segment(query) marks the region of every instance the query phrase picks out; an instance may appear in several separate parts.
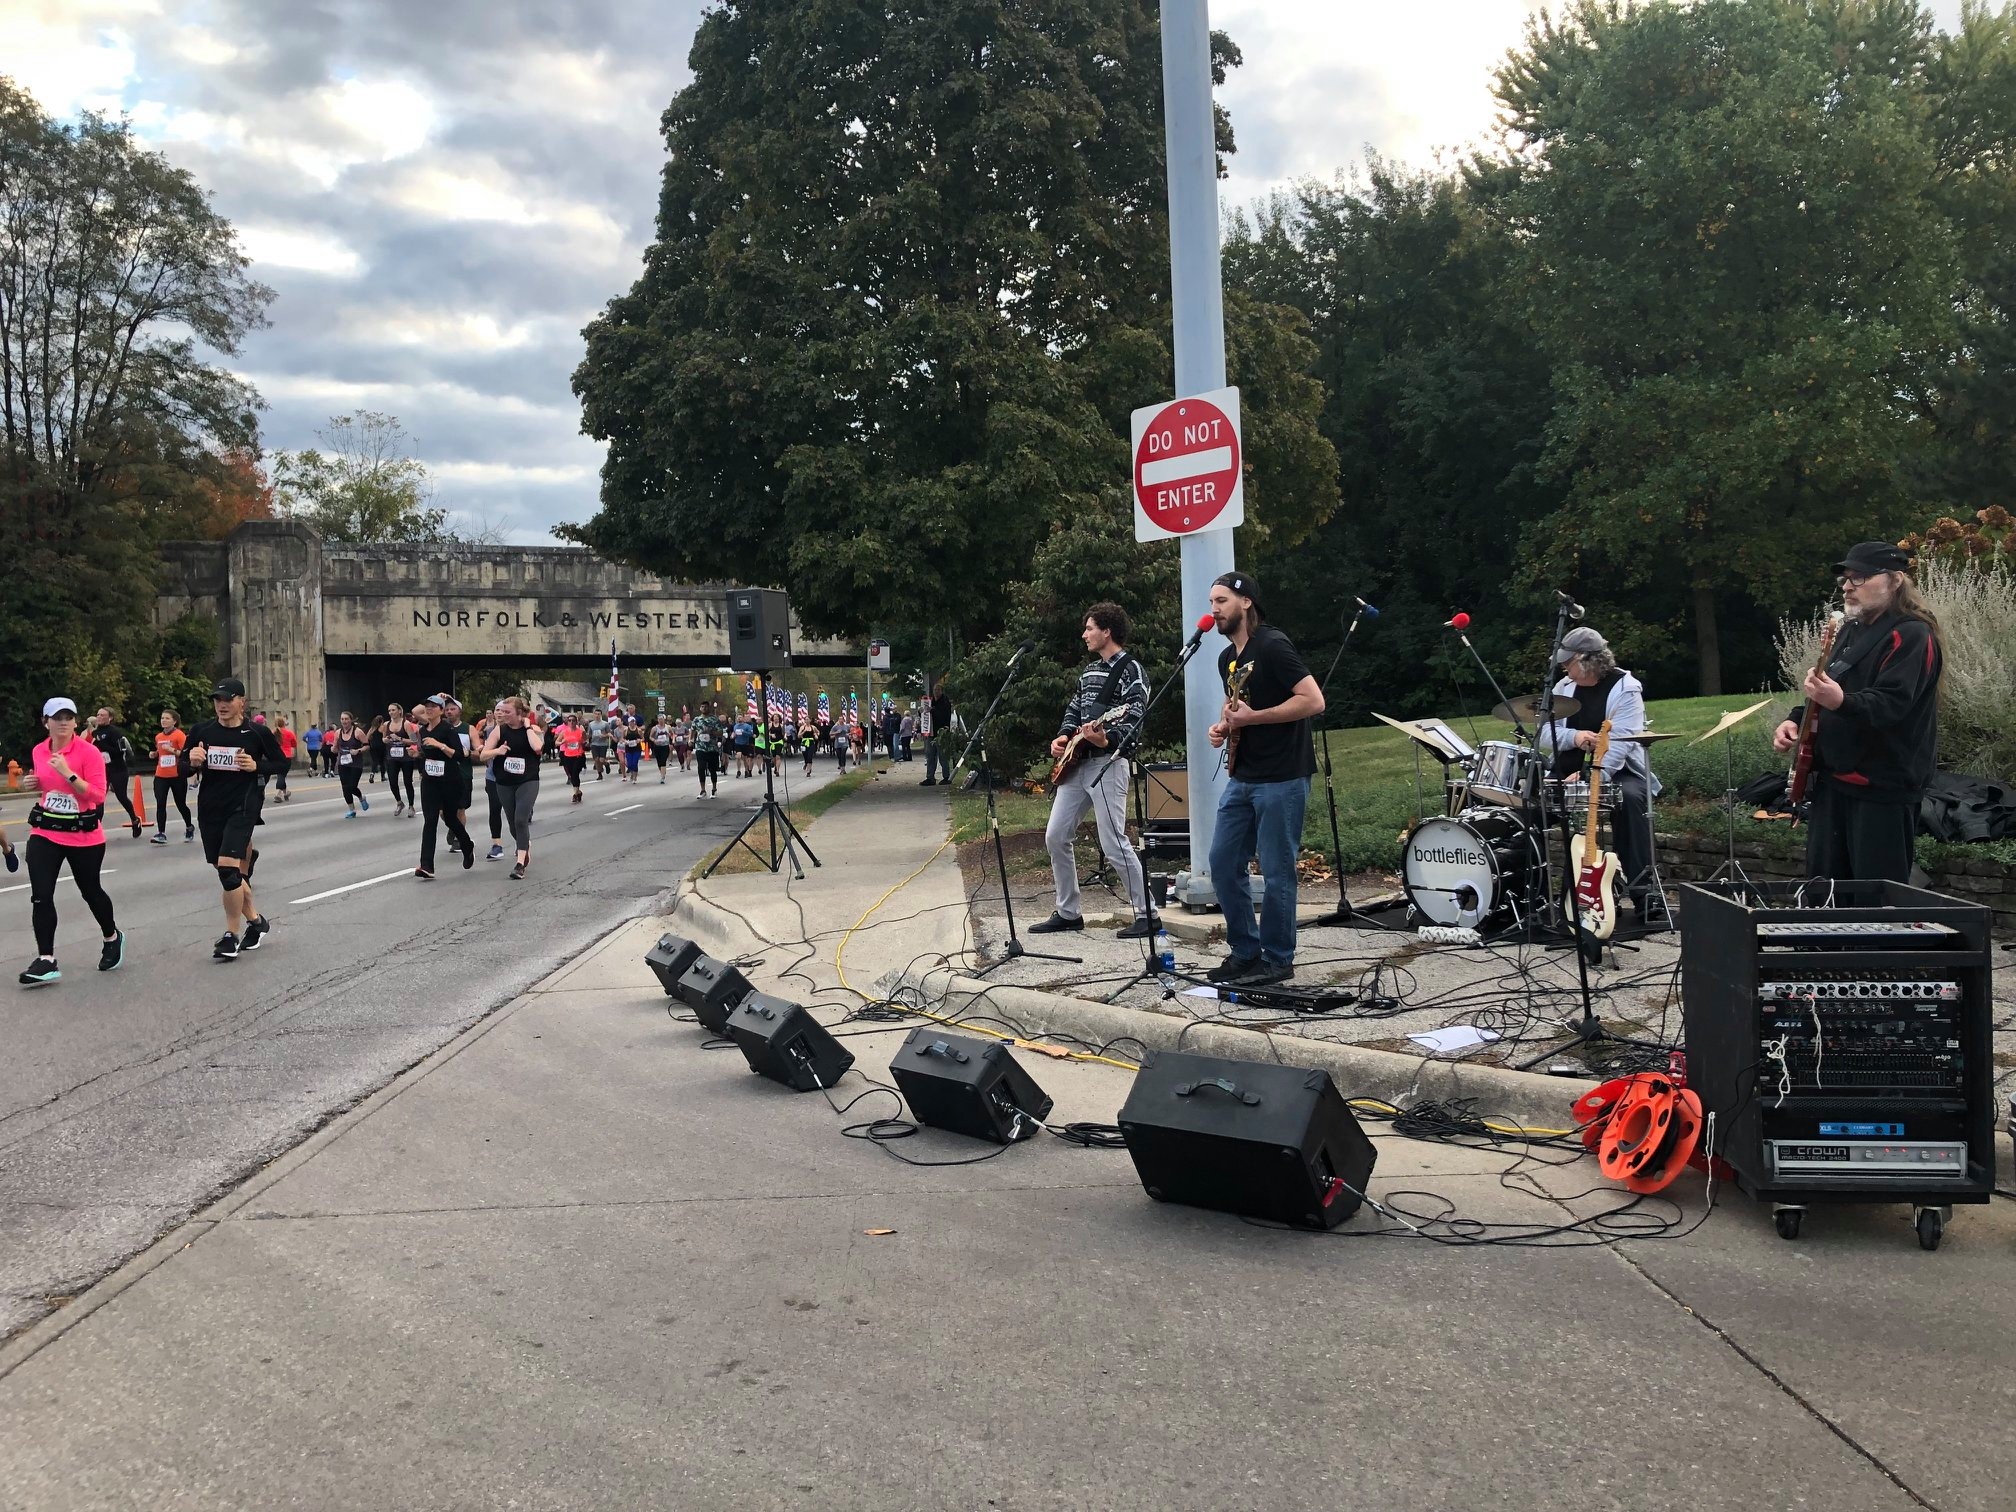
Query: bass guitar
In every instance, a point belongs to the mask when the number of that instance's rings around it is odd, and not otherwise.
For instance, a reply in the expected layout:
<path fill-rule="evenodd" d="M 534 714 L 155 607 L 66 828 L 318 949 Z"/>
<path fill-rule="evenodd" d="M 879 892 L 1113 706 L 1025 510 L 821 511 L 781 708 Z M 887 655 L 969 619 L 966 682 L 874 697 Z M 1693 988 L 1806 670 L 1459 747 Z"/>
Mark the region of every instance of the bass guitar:
<path fill-rule="evenodd" d="M 1607 940 L 1613 933 L 1616 920 L 1615 885 L 1620 863 L 1616 853 L 1599 849 L 1597 836 L 1604 760 L 1609 749 L 1611 722 L 1605 719 L 1597 735 L 1589 784 L 1587 825 L 1584 834 L 1573 836 L 1570 842 L 1570 870 L 1574 876 L 1579 923 L 1586 943 Z"/>
<path fill-rule="evenodd" d="M 1053 764 L 1050 775 L 1050 784 L 1054 791 L 1093 750 L 1101 749 L 1086 739 L 1089 731 L 1104 729 L 1104 721 L 1102 716 L 1086 722 L 1071 734 L 1063 751 Z"/>
<path fill-rule="evenodd" d="M 1810 786 L 1816 751 L 1817 720 L 1820 709 L 1815 701 L 1809 698 L 1805 702 L 1786 798 L 1793 814 L 1794 827 L 1800 822 Z M 1838 611 L 1831 615 L 1823 630 L 1814 672 L 1824 672 L 1830 658 L 1832 647 L 1844 616 Z"/>
<path fill-rule="evenodd" d="M 1223 719 L 1236 706 L 1243 704 L 1243 695 L 1254 668 L 1254 663 L 1250 662 L 1243 665 L 1235 664 L 1227 679 Z M 1226 770 L 1228 777 L 1236 772 L 1236 757 L 1240 734 L 1238 728 L 1228 728 L 1225 742 Z"/>

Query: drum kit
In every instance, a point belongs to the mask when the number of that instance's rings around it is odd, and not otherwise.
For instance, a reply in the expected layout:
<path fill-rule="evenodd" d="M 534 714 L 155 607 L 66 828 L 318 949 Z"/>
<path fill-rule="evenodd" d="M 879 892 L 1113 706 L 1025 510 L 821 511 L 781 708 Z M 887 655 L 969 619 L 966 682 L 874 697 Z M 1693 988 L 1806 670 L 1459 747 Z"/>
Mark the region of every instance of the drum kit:
<path fill-rule="evenodd" d="M 1444 812 L 1421 820 L 1406 839 L 1401 881 L 1414 913 L 1425 925 L 1472 930 L 1486 936 L 1518 931 L 1548 915 L 1566 884 L 1566 854 L 1562 846 L 1560 885 L 1553 885 L 1555 866 L 1548 841 L 1550 831 L 1580 829 L 1589 821 L 1589 784 L 1578 777 L 1564 780 L 1549 775 L 1554 756 L 1530 742 L 1488 740 L 1473 749 L 1441 720 L 1401 721 L 1375 714 L 1439 761 L 1444 767 Z M 1523 696 L 1500 703 L 1491 713 L 1521 731 L 1542 726 L 1539 699 Z M 1614 825 L 1618 789 L 1604 784 L 1597 800 L 1598 820 L 1606 829 Z M 1613 741 L 1646 747 L 1675 735 L 1645 731 L 1612 737 Z M 1575 699 L 1557 694 L 1552 701 L 1552 718 L 1563 721 L 1579 711 Z"/>

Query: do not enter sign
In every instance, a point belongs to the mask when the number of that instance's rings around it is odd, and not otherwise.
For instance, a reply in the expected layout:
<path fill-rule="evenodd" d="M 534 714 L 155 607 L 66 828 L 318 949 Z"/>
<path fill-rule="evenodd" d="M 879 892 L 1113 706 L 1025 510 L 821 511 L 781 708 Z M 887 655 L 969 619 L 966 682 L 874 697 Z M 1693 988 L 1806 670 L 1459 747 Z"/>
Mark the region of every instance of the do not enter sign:
<path fill-rule="evenodd" d="M 1209 393 L 1135 410 L 1132 416 L 1134 514 L 1137 540 L 1168 539 L 1243 524 L 1243 482 L 1238 389 L 1230 387 Z"/>

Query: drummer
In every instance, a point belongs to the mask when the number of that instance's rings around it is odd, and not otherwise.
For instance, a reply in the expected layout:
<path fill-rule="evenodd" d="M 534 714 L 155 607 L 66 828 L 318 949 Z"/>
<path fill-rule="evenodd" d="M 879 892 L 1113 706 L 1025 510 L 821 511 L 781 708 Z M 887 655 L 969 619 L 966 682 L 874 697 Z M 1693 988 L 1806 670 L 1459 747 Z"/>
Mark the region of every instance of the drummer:
<path fill-rule="evenodd" d="M 1597 746 L 1597 732 L 1606 719 L 1611 723 L 1611 742 L 1602 764 L 1604 787 L 1618 794 L 1612 841 L 1618 854 L 1620 878 L 1642 924 L 1664 924 L 1661 900 L 1652 880 L 1653 842 L 1648 798 L 1661 790 L 1644 746 L 1621 738 L 1645 731 L 1646 717 L 1642 685 L 1634 675 L 1619 666 L 1604 637 L 1587 626 L 1572 629 L 1561 643 L 1560 664 L 1563 675 L 1553 691 L 1574 700 L 1576 712 L 1541 729 L 1537 740 L 1541 749 L 1556 752 L 1552 775 L 1564 779 L 1580 777 L 1586 757 Z"/>

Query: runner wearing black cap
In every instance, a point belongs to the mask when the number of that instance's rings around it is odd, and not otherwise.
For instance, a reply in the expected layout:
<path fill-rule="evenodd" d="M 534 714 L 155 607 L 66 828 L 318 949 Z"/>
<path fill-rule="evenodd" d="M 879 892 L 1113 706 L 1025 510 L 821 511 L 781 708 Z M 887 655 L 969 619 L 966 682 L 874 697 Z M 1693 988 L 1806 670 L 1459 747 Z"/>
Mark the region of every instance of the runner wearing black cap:
<path fill-rule="evenodd" d="M 1228 691 L 1235 672 L 1247 675 L 1241 699 L 1229 703 L 1208 734 L 1213 747 L 1228 747 L 1228 776 L 1220 799 L 1209 860 L 1211 881 L 1222 908 L 1229 955 L 1207 974 L 1215 981 L 1254 986 L 1291 980 L 1296 941 L 1297 863 L 1310 780 L 1315 770 L 1312 722 L 1326 707 L 1321 689 L 1286 635 L 1264 623 L 1257 585 L 1249 575 L 1235 570 L 1216 578 L 1209 598 L 1216 628 L 1230 643 L 1219 653 L 1218 669 Z M 1259 928 L 1255 929 L 1248 866 L 1257 854 L 1265 881 Z"/>
<path fill-rule="evenodd" d="M 108 794 L 116 800 L 126 812 L 132 837 L 142 835 L 143 825 L 128 791 L 131 785 L 130 767 L 134 757 L 134 749 L 129 738 L 117 723 L 110 707 L 100 707 L 88 736 L 104 757 L 107 769 Z"/>
<path fill-rule="evenodd" d="M 262 778 L 274 776 L 287 764 L 271 729 L 247 720 L 244 683 L 229 677 L 215 684 L 212 694 L 214 717 L 191 730 L 182 755 L 184 771 L 201 772 L 197 803 L 197 821 L 207 862 L 215 867 L 223 892 L 223 907 L 227 928 L 212 952 L 215 959 L 234 960 L 242 950 L 258 949 L 272 926 L 257 910 L 250 883 L 258 852 L 252 843 L 254 826 L 260 825 L 264 794 Z"/>
<path fill-rule="evenodd" d="M 1808 671 L 1802 690 L 1818 711 L 1806 861 L 1808 874 L 1814 878 L 1910 880 L 1918 811 L 1936 756 L 1938 688 L 1943 666 L 1936 619 L 1917 592 L 1907 553 L 1891 543 L 1873 541 L 1857 544 L 1835 568 L 1847 615 L 1823 670 Z M 1774 748 L 1787 753 L 1796 745 L 1805 706 L 1795 709 L 1774 733 Z"/>
<path fill-rule="evenodd" d="M 469 756 L 459 726 L 447 716 L 448 695 L 438 694 L 420 706 L 421 724 L 418 740 L 421 763 L 420 796 L 424 822 L 420 861 L 414 875 L 423 880 L 433 880 L 437 823 L 445 823 L 451 844 L 461 851 L 464 870 L 474 865 L 473 846 L 457 811 L 465 790 L 462 769 L 469 767 Z"/>

